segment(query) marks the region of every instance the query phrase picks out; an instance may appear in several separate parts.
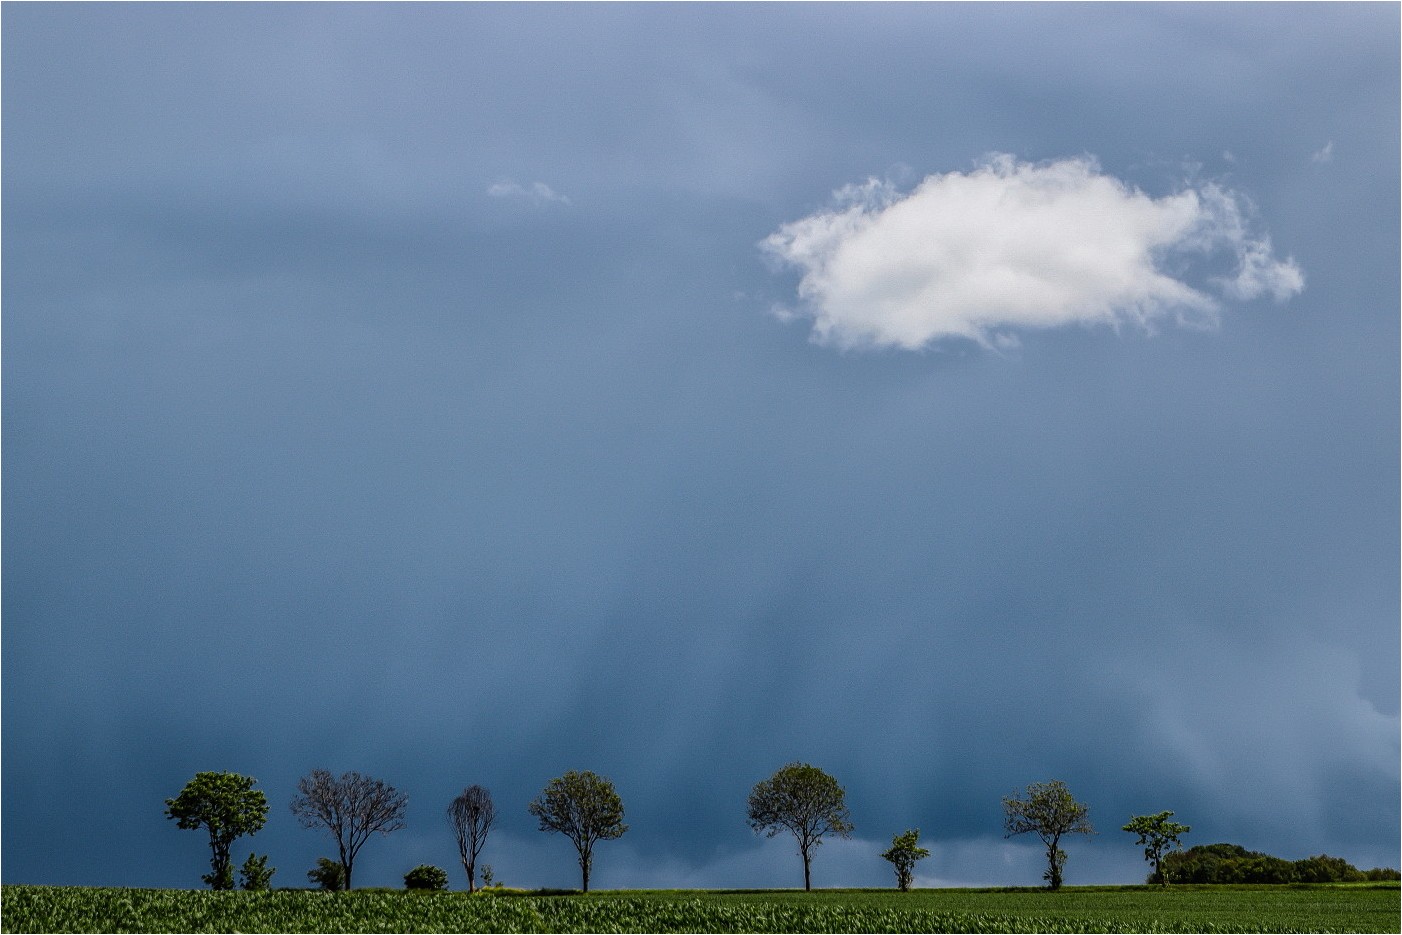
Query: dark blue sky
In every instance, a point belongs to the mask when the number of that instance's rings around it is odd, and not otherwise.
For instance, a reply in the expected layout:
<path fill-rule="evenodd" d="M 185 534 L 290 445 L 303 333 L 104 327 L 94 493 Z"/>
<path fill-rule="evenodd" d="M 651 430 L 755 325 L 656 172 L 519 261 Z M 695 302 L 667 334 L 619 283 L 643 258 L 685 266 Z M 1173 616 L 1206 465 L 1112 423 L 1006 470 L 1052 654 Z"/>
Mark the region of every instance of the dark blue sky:
<path fill-rule="evenodd" d="M 749 787 L 791 759 L 820 764 L 847 786 L 856 836 L 817 855 L 815 886 L 889 884 L 879 853 L 905 827 L 923 829 L 922 884 L 1038 884 L 1035 844 L 1001 838 L 1001 796 L 1058 777 L 1089 805 L 1100 836 L 1070 844 L 1067 883 L 1136 882 L 1148 871 L 1122 824 L 1133 814 L 1174 808 L 1197 844 L 1226 840 L 1294 859 L 1326 851 L 1365 866 L 1398 864 L 1399 802 L 1399 11 L 1395 5 L 5 5 L 3 16 L 3 879 L 7 882 L 198 886 L 207 844 L 162 817 L 163 803 L 200 769 L 253 774 L 273 805 L 267 829 L 235 849 L 270 854 L 278 885 L 295 885 L 332 842 L 297 826 L 287 808 L 298 777 L 316 767 L 381 776 L 409 794 L 408 828 L 365 847 L 356 882 L 391 886 L 419 862 L 460 872 L 442 810 L 465 784 L 487 785 L 503 817 L 482 858 L 514 886 L 572 886 L 572 849 L 536 831 L 525 805 L 553 775 L 588 768 L 615 780 L 633 830 L 596 853 L 595 886 L 793 886 L 802 878 L 790 841 L 756 839 L 743 822 Z"/>

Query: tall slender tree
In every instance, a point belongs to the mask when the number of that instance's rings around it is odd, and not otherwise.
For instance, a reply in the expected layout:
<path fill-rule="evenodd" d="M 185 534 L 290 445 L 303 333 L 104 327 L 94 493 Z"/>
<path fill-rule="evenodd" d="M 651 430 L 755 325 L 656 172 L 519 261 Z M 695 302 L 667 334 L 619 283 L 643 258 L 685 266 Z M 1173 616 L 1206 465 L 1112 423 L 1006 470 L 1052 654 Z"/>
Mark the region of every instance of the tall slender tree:
<path fill-rule="evenodd" d="M 448 806 L 447 817 L 454 830 L 461 861 L 467 878 L 469 892 L 475 892 L 476 862 L 496 817 L 496 811 L 489 791 L 478 784 L 463 790 Z"/>
<path fill-rule="evenodd" d="M 323 827 L 335 839 L 344 871 L 344 888 L 351 889 L 353 864 L 357 854 L 373 833 L 388 834 L 403 827 L 407 796 L 384 782 L 352 771 L 336 778 L 327 770 L 317 769 L 298 781 L 298 794 L 290 803 L 291 810 L 305 828 Z"/>
<path fill-rule="evenodd" d="M 903 892 L 908 892 L 913 884 L 915 863 L 929 856 L 930 851 L 918 845 L 919 829 L 909 829 L 905 833 L 894 836 L 891 848 L 879 855 L 884 859 L 892 863 L 897 877 L 898 889 Z"/>
<path fill-rule="evenodd" d="M 1152 880 L 1163 886 L 1169 885 L 1169 876 L 1163 862 L 1165 853 L 1181 846 L 1180 837 L 1191 830 L 1190 826 L 1171 821 L 1175 813 L 1171 811 L 1164 811 L 1150 816 L 1134 816 L 1121 830 L 1138 835 L 1136 843 L 1143 846 L 1145 859 L 1153 865 Z"/>
<path fill-rule="evenodd" d="M 1064 783 L 1057 779 L 1046 783 L 1035 783 L 1028 786 L 1023 799 L 1012 796 L 1003 798 L 1006 837 L 1032 832 L 1040 838 L 1046 848 L 1048 867 L 1043 876 L 1051 890 L 1060 889 L 1063 877 L 1062 872 L 1067 855 L 1059 847 L 1059 841 L 1065 834 L 1096 834 L 1088 819 L 1088 807 L 1074 799 Z"/>
<path fill-rule="evenodd" d="M 847 839 L 853 828 L 845 801 L 845 791 L 834 778 L 819 768 L 805 763 L 791 763 L 781 768 L 771 777 L 754 785 L 748 801 L 748 822 L 754 831 L 771 837 L 788 830 L 796 839 L 803 864 L 805 891 L 811 890 L 811 861 L 814 851 L 830 833 Z"/>

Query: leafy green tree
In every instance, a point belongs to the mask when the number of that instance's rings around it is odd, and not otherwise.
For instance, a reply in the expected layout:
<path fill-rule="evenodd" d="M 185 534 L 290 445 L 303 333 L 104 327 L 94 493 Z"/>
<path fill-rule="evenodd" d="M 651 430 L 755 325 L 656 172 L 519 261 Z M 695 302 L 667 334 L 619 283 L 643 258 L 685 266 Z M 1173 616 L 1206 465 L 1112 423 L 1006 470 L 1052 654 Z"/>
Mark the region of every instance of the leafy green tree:
<path fill-rule="evenodd" d="M 582 890 L 588 893 L 594 844 L 598 841 L 616 839 L 629 829 L 623 822 L 623 807 L 621 799 L 610 781 L 589 771 L 568 771 L 562 776 L 551 780 L 537 798 L 529 804 L 528 811 L 539 821 L 539 831 L 564 834 L 576 847 L 582 876 Z"/>
<path fill-rule="evenodd" d="M 1046 848 L 1048 867 L 1043 876 L 1051 890 L 1058 890 L 1062 884 L 1064 864 L 1067 856 L 1059 847 L 1059 841 L 1066 834 L 1096 834 L 1089 821 L 1087 806 L 1075 800 L 1063 782 L 1054 780 L 1046 783 L 1035 783 L 1027 786 L 1024 799 L 1011 796 L 1003 798 L 1006 837 L 1032 832 L 1040 838 Z"/>
<path fill-rule="evenodd" d="M 420 865 L 404 875 L 405 888 L 412 890 L 428 890 L 435 891 L 447 889 L 448 884 L 448 875 L 443 869 L 430 865 Z"/>
<path fill-rule="evenodd" d="M 909 829 L 905 833 L 894 836 L 891 848 L 881 854 L 881 857 L 894 865 L 899 890 L 903 892 L 909 891 L 913 882 L 913 874 L 915 865 L 918 861 L 928 857 L 930 853 L 928 849 L 918 846 L 919 829 Z"/>
<path fill-rule="evenodd" d="M 360 850 L 373 833 L 385 835 L 403 828 L 407 796 L 384 782 L 355 772 L 347 772 L 337 779 L 326 770 L 318 769 L 298 781 L 299 794 L 290 803 L 291 810 L 305 828 L 324 827 L 336 841 L 341 865 L 344 869 L 344 888 L 350 890 L 352 883 L 353 862 Z"/>
<path fill-rule="evenodd" d="M 1166 871 L 1163 862 L 1165 853 L 1181 847 L 1180 837 L 1191 831 L 1190 827 L 1170 820 L 1174 815 L 1174 811 L 1165 811 L 1149 816 L 1135 816 L 1121 829 L 1129 833 L 1138 835 L 1137 844 L 1143 846 L 1145 859 L 1153 865 L 1153 872 L 1149 880 L 1166 887 L 1169 882 L 1169 875 Z"/>
<path fill-rule="evenodd" d="M 496 817 L 496 811 L 489 791 L 479 785 L 472 785 L 454 798 L 447 810 L 447 817 L 454 830 L 461 862 L 467 878 L 469 892 L 475 891 L 475 865 L 478 857 Z"/>
<path fill-rule="evenodd" d="M 310 882 L 317 884 L 322 890 L 337 891 L 345 889 L 345 873 L 344 868 L 341 864 L 326 857 L 319 857 L 316 867 L 306 873 Z"/>
<path fill-rule="evenodd" d="M 252 788 L 257 779 L 228 772 L 199 772 L 175 798 L 166 800 L 166 818 L 177 820 L 178 828 L 196 830 L 202 827 L 208 829 L 211 852 L 211 873 L 201 878 L 216 891 L 234 889 L 234 878 L 230 863 L 230 852 L 233 842 L 241 836 L 254 834 L 263 827 L 267 816 L 268 806 L 263 792 Z"/>
<path fill-rule="evenodd" d="M 748 801 L 748 822 L 753 830 L 771 838 L 783 831 L 788 831 L 796 838 L 803 864 L 805 891 L 811 890 L 811 861 L 814 851 L 828 834 L 848 838 L 853 828 L 845 801 L 845 791 L 834 778 L 819 768 L 808 764 L 795 762 L 782 766 L 773 776 L 754 785 Z"/>
<path fill-rule="evenodd" d="M 240 869 L 240 884 L 242 889 L 250 891 L 265 891 L 271 889 L 271 879 L 277 868 L 267 867 L 268 855 L 259 856 L 251 852 Z"/>

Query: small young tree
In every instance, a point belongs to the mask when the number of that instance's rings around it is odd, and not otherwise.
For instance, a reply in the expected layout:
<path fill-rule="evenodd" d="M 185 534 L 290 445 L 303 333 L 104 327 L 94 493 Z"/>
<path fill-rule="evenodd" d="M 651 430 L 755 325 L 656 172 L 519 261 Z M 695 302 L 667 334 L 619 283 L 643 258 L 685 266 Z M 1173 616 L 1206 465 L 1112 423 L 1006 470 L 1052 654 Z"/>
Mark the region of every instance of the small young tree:
<path fill-rule="evenodd" d="M 252 835 L 262 828 L 266 820 L 268 806 L 263 792 L 252 788 L 257 779 L 228 772 L 199 772 L 182 790 L 176 798 L 166 800 L 166 818 L 177 820 L 178 828 L 194 830 L 203 827 L 208 830 L 211 850 L 211 873 L 201 878 L 216 891 L 234 889 L 234 876 L 230 863 L 230 850 L 234 841 L 245 834 Z"/>
<path fill-rule="evenodd" d="M 271 889 L 271 879 L 277 868 L 267 867 L 268 855 L 259 856 L 251 852 L 240 869 L 240 884 L 242 889 L 249 891 L 265 891 Z"/>
<path fill-rule="evenodd" d="M 582 890 L 588 893 L 592 862 L 592 850 L 597 841 L 618 838 L 629 829 L 623 822 L 623 805 L 611 782 L 589 771 L 568 771 L 563 776 L 551 780 L 539 796 L 527 806 L 530 814 L 538 819 L 540 831 L 564 834 L 576 847 L 582 876 Z"/>
<path fill-rule="evenodd" d="M 1153 865 L 1152 881 L 1164 886 L 1169 884 L 1169 874 L 1163 863 L 1165 853 L 1181 847 L 1180 837 L 1191 831 L 1189 826 L 1170 821 L 1174 815 L 1174 811 L 1164 811 L 1151 816 L 1135 816 L 1121 829 L 1129 833 L 1139 835 L 1136 844 L 1144 846 L 1145 859 Z"/>
<path fill-rule="evenodd" d="M 433 865 L 420 865 L 407 873 L 404 877 L 405 889 L 438 891 L 446 889 L 448 884 L 447 872 Z"/>
<path fill-rule="evenodd" d="M 469 892 L 475 891 L 475 865 L 496 816 L 496 811 L 489 791 L 477 784 L 467 788 L 452 801 L 447 810 L 447 817 L 454 830 L 462 865 L 467 877 Z"/>
<path fill-rule="evenodd" d="M 754 831 L 772 837 L 785 830 L 795 836 L 803 863 L 805 891 L 811 890 L 811 859 L 815 848 L 821 845 L 823 837 L 831 833 L 847 839 L 853 829 L 845 803 L 845 791 L 836 780 L 819 768 L 803 763 L 790 763 L 781 768 L 771 777 L 754 785 L 748 801 L 748 822 Z"/>
<path fill-rule="evenodd" d="M 894 836 L 891 848 L 881 854 L 881 857 L 894 865 L 899 890 L 903 892 L 909 891 L 913 882 L 913 873 L 915 865 L 918 861 L 929 856 L 929 850 L 918 846 L 919 829 L 909 829 L 905 833 Z"/>
<path fill-rule="evenodd" d="M 1063 782 L 1055 780 L 1047 783 L 1035 783 L 1028 786 L 1024 798 L 1008 797 L 1003 798 L 1006 837 L 1031 832 L 1036 834 L 1046 847 L 1048 867 L 1043 876 L 1051 890 L 1058 890 L 1062 884 L 1062 871 L 1067 855 L 1059 847 L 1059 839 L 1066 834 L 1096 834 L 1088 819 L 1088 807 L 1074 799 Z"/>
<path fill-rule="evenodd" d="M 318 857 L 316 867 L 306 873 L 310 882 L 317 884 L 322 890 L 333 891 L 338 891 L 345 888 L 345 875 L 344 868 L 341 864 L 326 857 Z"/>
<path fill-rule="evenodd" d="M 360 849 L 373 833 L 388 834 L 403 827 L 407 796 L 382 781 L 349 771 L 337 779 L 326 770 L 318 769 L 298 781 L 299 794 L 290 803 L 291 810 L 305 828 L 324 827 L 336 841 L 341 864 L 344 869 L 344 888 L 351 889 L 353 863 Z"/>

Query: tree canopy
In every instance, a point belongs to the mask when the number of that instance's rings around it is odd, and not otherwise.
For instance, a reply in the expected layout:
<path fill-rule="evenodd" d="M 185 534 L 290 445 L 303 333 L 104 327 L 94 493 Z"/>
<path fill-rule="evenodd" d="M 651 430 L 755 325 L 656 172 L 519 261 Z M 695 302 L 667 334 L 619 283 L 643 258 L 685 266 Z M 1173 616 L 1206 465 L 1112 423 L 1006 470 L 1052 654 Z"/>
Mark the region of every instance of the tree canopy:
<path fill-rule="evenodd" d="M 1059 847 L 1060 838 L 1067 834 L 1096 834 L 1088 819 L 1088 806 L 1075 800 L 1064 783 L 1057 779 L 1046 783 L 1035 783 L 1028 786 L 1023 797 L 1010 796 L 1003 799 L 1006 837 L 1032 832 L 1041 839 L 1046 848 L 1048 867 L 1043 876 L 1051 890 L 1058 890 L 1062 884 L 1062 872 L 1067 855 Z"/>
<path fill-rule="evenodd" d="M 384 782 L 352 771 L 337 778 L 324 769 L 316 769 L 298 782 L 299 795 L 290 802 L 291 810 L 305 828 L 324 827 L 336 841 L 344 874 L 344 889 L 351 889 L 353 864 L 357 854 L 373 833 L 388 834 L 404 827 L 404 815 L 407 805 L 407 796 Z"/>
<path fill-rule="evenodd" d="M 1143 846 L 1145 858 L 1154 867 L 1149 881 L 1165 886 L 1169 884 L 1169 875 L 1164 871 L 1163 860 L 1165 853 L 1180 846 L 1180 837 L 1191 830 L 1189 826 L 1171 821 L 1175 813 L 1171 811 L 1165 811 L 1149 816 L 1132 816 L 1130 821 L 1122 827 L 1123 831 L 1138 835 L 1136 843 Z"/>
<path fill-rule="evenodd" d="M 909 829 L 905 833 L 894 836 L 891 848 L 881 854 L 882 858 L 893 864 L 897 879 L 898 888 L 903 892 L 909 891 L 913 882 L 914 867 L 917 862 L 929 856 L 929 850 L 918 845 L 919 829 Z"/>
<path fill-rule="evenodd" d="M 623 822 L 623 804 L 612 783 L 607 779 L 589 771 L 568 771 L 562 776 L 551 780 L 537 798 L 528 805 L 529 813 L 538 819 L 540 831 L 564 834 L 576 846 L 582 877 L 582 890 L 587 893 L 592 867 L 592 853 L 595 842 L 619 838 L 629 828 Z"/>
<path fill-rule="evenodd" d="M 472 785 L 454 798 L 447 810 L 447 817 L 454 830 L 460 858 L 468 883 L 469 892 L 475 892 L 476 862 L 496 817 L 496 811 L 489 791 L 480 785 Z"/>
<path fill-rule="evenodd" d="M 1210 884 L 1301 883 L 1323 883 L 1399 880 L 1399 872 L 1393 868 L 1375 868 L 1363 871 L 1343 859 L 1322 854 L 1295 861 L 1290 861 L 1230 843 L 1217 843 L 1205 845 L 1196 845 L 1185 850 L 1167 853 L 1163 859 L 1164 872 L 1178 883 Z"/>
<path fill-rule="evenodd" d="M 201 878 L 215 890 L 234 889 L 234 877 L 230 859 L 232 843 L 241 836 L 254 834 L 264 826 L 269 808 L 263 792 L 252 788 L 258 780 L 230 772 L 198 772 L 175 798 L 166 800 L 166 817 L 177 821 L 178 828 L 195 830 L 202 827 L 208 829 L 211 852 L 211 872 Z"/>
<path fill-rule="evenodd" d="M 784 830 L 792 833 L 796 840 L 803 863 L 805 890 L 811 890 L 811 859 L 814 851 L 828 834 L 848 838 L 853 828 L 845 801 L 845 791 L 834 778 L 819 768 L 805 763 L 794 762 L 783 766 L 769 778 L 754 785 L 748 801 L 748 822 L 754 831 L 772 837 Z"/>

